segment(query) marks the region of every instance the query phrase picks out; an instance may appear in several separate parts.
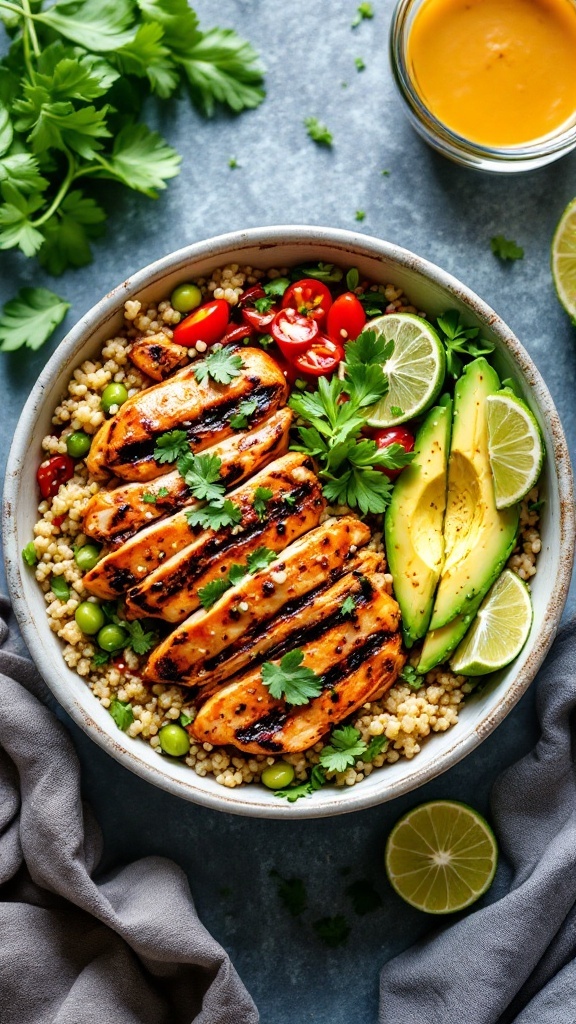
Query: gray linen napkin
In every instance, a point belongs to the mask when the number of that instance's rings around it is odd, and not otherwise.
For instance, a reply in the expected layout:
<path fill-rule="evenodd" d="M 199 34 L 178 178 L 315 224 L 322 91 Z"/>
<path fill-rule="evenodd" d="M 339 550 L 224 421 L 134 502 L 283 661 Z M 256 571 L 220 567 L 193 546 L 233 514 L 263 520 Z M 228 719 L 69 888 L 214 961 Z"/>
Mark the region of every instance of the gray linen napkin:
<path fill-rule="evenodd" d="M 185 875 L 175 864 L 161 857 L 146 857 L 97 880 L 92 877 L 100 857 L 101 836 L 91 812 L 81 804 L 78 761 L 67 733 L 54 716 L 34 695 L 44 693 L 44 685 L 30 663 L 12 651 L 5 622 L 0 618 L 0 690 L 2 697 L 0 716 L 0 1024 L 257 1024 L 259 1014 L 224 951 L 198 920 Z M 8 604 L 0 597 L 0 615 L 6 616 Z"/>
<path fill-rule="evenodd" d="M 576 704 L 576 620 L 560 633 L 538 677 L 537 706 L 543 734 L 533 751 L 502 774 L 492 792 L 492 817 L 502 853 L 512 868 L 506 894 L 500 900 L 460 919 L 434 936 L 429 936 L 387 964 L 381 974 L 379 1024 L 565 1024 L 576 1024 L 576 781 L 572 714 Z"/>

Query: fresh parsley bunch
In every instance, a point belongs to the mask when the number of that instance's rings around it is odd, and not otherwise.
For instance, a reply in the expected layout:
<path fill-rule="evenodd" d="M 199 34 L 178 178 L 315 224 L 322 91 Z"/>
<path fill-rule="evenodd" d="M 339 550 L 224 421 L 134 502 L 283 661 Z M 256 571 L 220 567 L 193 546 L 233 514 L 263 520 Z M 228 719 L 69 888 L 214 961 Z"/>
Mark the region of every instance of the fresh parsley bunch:
<path fill-rule="evenodd" d="M 28 257 L 37 256 L 45 270 L 57 276 L 69 267 L 81 267 L 92 261 L 91 241 L 103 233 L 107 213 L 88 190 L 96 180 L 112 179 L 153 199 L 180 170 L 181 156 L 139 118 L 144 101 L 150 93 L 165 101 L 184 85 L 195 105 L 209 117 L 220 102 L 236 112 L 259 105 L 264 97 L 261 66 L 253 48 L 232 30 L 216 28 L 203 32 L 186 0 L 59 0 L 50 7 L 42 0 L 0 0 L 0 17 L 12 41 L 8 55 L 0 63 L 0 249 L 18 248 Z M 45 288 L 38 303 L 22 295 L 18 319 L 7 308 L 0 322 L 0 347 L 12 350 L 24 344 L 37 349 L 62 319 L 68 306 Z"/>

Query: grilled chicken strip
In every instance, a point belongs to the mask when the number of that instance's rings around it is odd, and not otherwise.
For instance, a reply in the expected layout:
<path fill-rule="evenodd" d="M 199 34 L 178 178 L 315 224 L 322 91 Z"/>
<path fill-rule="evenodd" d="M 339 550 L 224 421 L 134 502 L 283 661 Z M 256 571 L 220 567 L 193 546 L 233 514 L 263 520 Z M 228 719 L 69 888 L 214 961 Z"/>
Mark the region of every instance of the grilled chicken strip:
<path fill-rule="evenodd" d="M 162 381 L 178 368 L 189 361 L 190 355 L 189 349 L 174 342 L 161 333 L 155 335 L 141 338 L 135 341 L 129 352 L 129 358 L 141 371 L 153 380 Z"/>
<path fill-rule="evenodd" d="M 145 578 L 179 552 L 193 548 L 193 556 L 197 565 L 201 564 L 206 552 L 212 552 L 215 538 L 222 536 L 222 530 L 203 529 L 199 526 L 193 527 L 188 524 L 188 509 L 183 508 L 174 515 L 159 521 L 139 532 L 114 551 L 104 557 L 83 578 L 84 585 L 90 593 L 103 598 L 113 598 L 136 586 Z M 283 476 L 302 464 L 302 457 L 289 454 L 277 460 L 241 486 L 229 492 L 228 497 L 242 513 L 242 518 L 235 528 L 239 535 L 259 522 L 260 518 L 254 507 L 255 493 L 260 487 L 275 491 L 279 475 Z"/>
<path fill-rule="evenodd" d="M 312 614 L 315 598 L 343 572 L 347 572 L 351 561 L 363 565 L 363 571 L 378 567 L 383 557 L 368 551 L 362 562 L 350 551 L 367 543 L 370 537 L 370 529 L 354 516 L 327 521 L 287 547 L 269 567 L 245 579 L 227 592 L 208 611 L 198 610 L 153 651 L 144 673 L 150 680 L 200 685 L 214 684 L 236 673 L 283 638 L 286 630 L 296 629 Z"/>
<path fill-rule="evenodd" d="M 371 574 L 360 581 L 361 593 L 356 596 L 355 616 L 334 624 L 332 620 L 313 624 L 309 629 L 317 634 L 299 647 L 304 656 L 303 663 L 321 677 L 322 693 L 307 704 L 295 707 L 273 697 L 261 679 L 261 669 L 254 669 L 217 691 L 200 709 L 189 730 L 196 740 L 216 745 L 229 744 L 251 754 L 292 753 L 306 750 L 324 736 L 332 726 L 350 715 L 365 702 L 382 695 L 394 682 L 405 660 L 401 650 L 401 637 L 396 631 L 400 611 L 394 599 L 382 590 L 384 579 L 381 574 Z M 272 656 L 271 660 L 277 665 L 280 658 Z"/>
<path fill-rule="evenodd" d="M 288 453 L 266 469 L 268 485 L 274 494 L 266 504 L 266 513 L 261 520 L 249 499 L 242 502 L 242 530 L 232 527 L 202 533 L 196 541 L 166 561 L 143 580 L 141 584 L 128 591 L 126 609 L 129 619 L 150 615 L 179 623 L 201 604 L 197 592 L 215 579 L 225 579 L 232 564 L 246 564 L 248 555 L 261 547 L 280 552 L 294 540 L 317 525 L 325 506 L 319 481 L 311 469 L 310 459 L 298 453 Z"/>
<path fill-rule="evenodd" d="M 171 470 L 151 483 L 129 483 L 113 489 L 103 489 L 90 500 L 84 513 L 83 533 L 111 547 L 117 547 L 143 527 L 183 506 L 198 507 L 200 503 L 193 498 L 179 470 Z M 279 410 L 253 430 L 239 432 L 204 451 L 203 454 L 217 455 L 221 460 L 220 475 L 222 482 L 229 486 L 238 483 L 287 451 L 289 430 L 292 420 L 292 411 L 286 407 Z M 150 494 L 156 500 L 150 501 Z"/>
<path fill-rule="evenodd" d="M 107 471 L 126 480 L 151 480 L 165 473 L 164 466 L 154 460 L 153 453 L 159 435 L 175 429 L 185 430 L 192 451 L 200 451 L 235 433 L 229 419 L 238 413 L 241 401 L 250 399 L 257 402 L 256 410 L 251 414 L 251 423 L 255 425 L 286 403 L 288 387 L 278 364 L 263 351 L 250 347 L 232 350 L 243 362 L 242 371 L 226 386 L 216 384 L 209 377 L 200 383 L 195 379 L 197 360 L 166 380 L 151 387 L 127 400 L 110 420 L 106 421 L 94 437 L 86 464 L 96 479 L 107 479 Z"/>

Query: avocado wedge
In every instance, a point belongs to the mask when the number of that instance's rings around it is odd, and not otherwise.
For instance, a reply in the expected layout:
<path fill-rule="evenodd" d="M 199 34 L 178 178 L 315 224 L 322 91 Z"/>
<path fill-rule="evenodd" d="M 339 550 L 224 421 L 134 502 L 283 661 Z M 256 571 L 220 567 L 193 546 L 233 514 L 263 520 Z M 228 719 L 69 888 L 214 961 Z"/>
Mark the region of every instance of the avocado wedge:
<path fill-rule="evenodd" d="M 448 624 L 435 630 L 429 631 L 426 636 L 417 668 L 418 673 L 424 674 L 446 661 L 466 634 L 474 619 L 483 598 L 480 594 L 469 608 L 467 612 L 457 616 Z"/>
<path fill-rule="evenodd" d="M 466 616 L 478 607 L 478 599 L 483 597 L 502 570 L 515 544 L 519 522 L 519 505 L 498 511 L 495 503 L 494 488 L 488 450 L 486 399 L 500 389 L 498 374 L 481 356 L 469 364 L 456 384 L 454 400 L 454 415 L 448 474 L 448 493 L 444 526 L 445 558 L 430 622 L 430 629 L 436 631 L 452 622 L 458 616 Z"/>
<path fill-rule="evenodd" d="M 405 645 L 409 647 L 426 633 L 432 610 L 434 596 L 444 561 L 443 521 L 446 504 L 446 491 L 448 460 L 452 419 L 452 401 L 448 398 L 445 404 L 437 406 L 429 412 L 416 437 L 413 462 L 404 469 L 395 486 L 385 520 L 385 538 L 387 558 L 394 581 L 395 595 L 402 611 L 402 626 Z"/>

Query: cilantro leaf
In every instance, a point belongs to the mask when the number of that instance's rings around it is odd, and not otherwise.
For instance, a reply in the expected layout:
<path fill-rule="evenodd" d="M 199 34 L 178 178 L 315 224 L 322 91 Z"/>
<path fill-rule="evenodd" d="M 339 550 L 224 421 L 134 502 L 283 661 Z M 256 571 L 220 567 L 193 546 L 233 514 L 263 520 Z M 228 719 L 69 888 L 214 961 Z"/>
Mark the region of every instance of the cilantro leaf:
<path fill-rule="evenodd" d="M 179 84 L 179 71 L 175 66 L 169 50 L 163 43 L 163 30 L 161 25 L 155 22 L 146 22 L 139 26 L 135 37 L 114 53 L 113 59 L 124 73 L 142 77 L 147 77 L 153 92 L 164 99 L 170 97 Z"/>
<path fill-rule="evenodd" d="M 333 144 L 333 136 L 327 126 L 320 123 L 316 117 L 307 117 L 304 121 L 307 133 L 311 140 L 318 144 L 330 148 Z"/>
<path fill-rule="evenodd" d="M 320 262 L 311 266 L 299 266 L 291 270 L 290 274 L 293 281 L 297 281 L 304 277 L 311 277 L 326 283 L 337 283 L 341 281 L 344 275 L 342 269 L 334 264 Z"/>
<path fill-rule="evenodd" d="M 361 24 L 362 21 L 366 19 L 372 19 L 374 16 L 373 4 L 364 0 L 358 6 L 356 15 L 351 25 L 354 28 Z"/>
<path fill-rule="evenodd" d="M 227 385 L 241 373 L 243 364 L 240 356 L 223 347 L 212 351 L 195 367 L 194 372 L 197 381 L 201 383 L 210 377 L 219 384 Z"/>
<path fill-rule="evenodd" d="M 44 240 L 43 235 L 33 223 L 31 216 L 43 203 L 43 197 L 37 193 L 26 196 L 19 192 L 10 181 L 4 180 L 0 186 L 2 197 L 4 201 L 0 208 L 0 249 L 19 247 L 25 256 L 33 256 L 38 252 Z"/>
<path fill-rule="evenodd" d="M 325 917 L 313 922 L 313 928 L 320 939 L 330 948 L 336 948 L 341 945 L 346 943 L 351 930 L 346 918 L 342 915 L 336 915 L 332 917 Z"/>
<path fill-rule="evenodd" d="M 350 616 L 354 615 L 356 607 L 356 602 L 353 596 L 349 595 L 350 596 L 346 597 L 340 608 L 340 613 L 343 617 Z"/>
<path fill-rule="evenodd" d="M 202 588 L 198 590 L 198 597 L 203 608 L 207 610 L 229 589 L 231 585 L 228 579 L 224 578 L 218 578 L 208 583 Z"/>
<path fill-rule="evenodd" d="M 134 35 L 133 26 L 133 10 L 130 0 L 61 0 L 48 10 L 36 15 L 36 19 L 48 25 L 62 35 L 89 51 L 102 52 L 115 51 L 131 41 Z"/>
<path fill-rule="evenodd" d="M 356 339 L 348 342 L 346 348 L 346 366 L 369 365 L 383 366 L 394 353 L 394 341 L 384 339 L 383 334 L 378 334 L 372 330 L 364 330 Z"/>
<path fill-rule="evenodd" d="M 246 565 L 238 564 L 234 563 L 230 568 L 228 575 L 228 579 L 231 586 L 235 586 L 242 582 L 242 581 L 246 576 L 248 571 Z"/>
<path fill-rule="evenodd" d="M 182 712 L 179 717 L 179 724 L 184 728 L 191 724 L 194 718 L 184 712 Z"/>
<path fill-rule="evenodd" d="M 85 197 L 80 191 L 73 191 L 67 196 L 59 208 L 45 223 L 41 229 L 45 240 L 39 252 L 39 262 L 52 274 L 59 275 L 70 266 L 77 267 L 85 266 L 92 261 L 92 254 L 90 240 L 101 236 L 106 215 L 102 209 L 93 199 Z"/>
<path fill-rule="evenodd" d="M 189 510 L 185 513 L 188 524 L 192 527 L 196 526 L 200 526 L 206 529 L 217 530 L 240 523 L 242 519 L 242 512 L 240 508 L 233 503 L 230 499 L 226 499 L 221 505 L 208 505 L 204 508 L 196 510 Z"/>
<path fill-rule="evenodd" d="M 70 589 L 68 584 L 62 575 L 58 576 L 53 575 L 51 579 L 51 590 L 58 599 L 65 602 L 70 598 Z"/>
<path fill-rule="evenodd" d="M 330 503 L 347 505 L 352 508 L 358 507 L 363 514 L 382 514 L 389 505 L 392 493 L 392 483 L 383 473 L 377 470 L 365 468 L 350 468 L 338 478 L 328 480 L 323 486 L 324 495 Z"/>
<path fill-rule="evenodd" d="M 366 216 L 366 211 L 360 209 L 356 211 L 355 216 L 356 221 L 361 222 L 365 220 Z"/>
<path fill-rule="evenodd" d="M 350 268 L 346 275 L 346 285 L 349 291 L 353 291 L 357 288 L 359 284 L 360 278 L 359 272 L 357 268 Z"/>
<path fill-rule="evenodd" d="M 128 635 L 127 645 L 137 654 L 142 655 L 147 653 L 158 642 L 158 635 L 154 630 L 145 631 L 140 621 L 136 620 L 131 622 L 126 620 L 119 620 L 122 627 L 127 631 Z"/>
<path fill-rule="evenodd" d="M 279 297 L 283 296 L 290 283 L 287 277 L 278 277 L 265 282 L 261 285 L 267 296 L 272 296 Z"/>
<path fill-rule="evenodd" d="M 169 463 L 173 463 L 183 456 L 188 455 L 190 451 L 188 437 L 184 430 L 175 429 L 164 433 L 157 437 L 153 455 L 155 461 L 160 464 Z"/>
<path fill-rule="evenodd" d="M 277 552 L 273 551 L 265 546 L 261 546 L 247 556 L 247 566 L 249 574 L 254 574 L 261 570 L 267 568 L 269 564 L 275 560 L 278 556 Z"/>
<path fill-rule="evenodd" d="M 382 904 L 382 898 L 370 880 L 364 879 L 359 879 L 348 886 L 345 891 L 351 900 L 354 910 L 357 915 L 362 916 L 379 908 Z"/>
<path fill-rule="evenodd" d="M 412 463 L 416 453 L 407 451 L 403 445 L 398 443 L 394 443 L 382 448 L 377 448 L 372 457 L 372 465 L 376 465 L 389 469 L 400 469 Z"/>
<path fill-rule="evenodd" d="M 184 69 L 193 98 L 206 117 L 214 114 L 217 102 L 225 104 L 236 112 L 257 107 L 261 104 L 265 96 L 263 85 L 263 67 L 250 43 L 238 36 L 234 31 L 229 29 L 214 28 L 204 33 L 199 33 L 197 41 L 187 49 L 185 56 L 180 55 L 178 59 Z"/>
<path fill-rule="evenodd" d="M 188 451 L 186 454 L 180 456 L 177 461 L 178 469 L 193 497 L 200 501 L 213 502 L 217 504 L 221 503 L 225 490 L 224 484 L 220 482 L 221 459 L 217 456 L 206 454 L 195 455 Z"/>
<path fill-rule="evenodd" d="M 0 317 L 0 351 L 13 351 L 23 346 L 36 350 L 42 345 L 64 318 L 71 305 L 46 288 L 25 288 L 20 289 L 16 297 L 7 302 Z"/>
<path fill-rule="evenodd" d="M 272 870 L 269 875 L 277 881 L 277 889 L 278 895 L 291 915 L 296 917 L 302 914 L 307 907 L 308 901 L 306 886 L 302 879 L 293 877 L 291 878 L 283 878 L 277 871 Z"/>
<path fill-rule="evenodd" d="M 124 126 L 115 138 L 112 152 L 100 169 L 94 172 L 94 176 L 117 179 L 126 185 L 152 198 L 156 198 L 158 191 L 166 188 L 166 181 L 180 173 L 181 156 L 156 132 L 150 130 L 146 125 L 133 123 Z"/>
<path fill-rule="evenodd" d="M 38 557 L 36 551 L 34 542 L 30 541 L 22 550 L 22 555 L 23 559 L 28 566 L 32 567 L 36 565 L 38 561 Z"/>
<path fill-rule="evenodd" d="M 272 697 L 276 699 L 284 699 L 290 704 L 297 706 L 306 704 L 322 692 L 322 680 L 313 670 L 302 665 L 304 655 L 301 650 L 297 649 L 283 656 L 278 666 L 269 661 L 263 664 L 261 670 L 262 683 L 267 686 Z"/>
<path fill-rule="evenodd" d="M 230 418 L 230 425 L 235 429 L 243 429 L 249 426 L 249 417 L 257 410 L 257 402 L 254 398 L 240 402 L 237 413 Z"/>
<path fill-rule="evenodd" d="M 142 495 L 142 501 L 145 503 L 155 504 L 157 500 L 157 495 L 151 492 L 147 492 Z"/>
<path fill-rule="evenodd" d="M 320 754 L 320 764 L 328 771 L 341 772 L 354 763 L 356 759 L 362 755 L 367 748 L 367 744 L 362 740 L 359 730 L 352 726 L 344 726 L 334 730 L 331 735 L 331 743 L 323 748 Z"/>
<path fill-rule="evenodd" d="M 96 650 L 91 660 L 92 666 L 97 668 L 102 666 L 108 663 L 111 657 L 111 653 L 101 650 Z"/>
<path fill-rule="evenodd" d="M 264 314 L 268 313 L 274 304 L 274 298 L 270 296 L 266 295 L 262 297 L 255 300 L 254 306 L 258 313 Z"/>
<path fill-rule="evenodd" d="M 21 194 L 37 193 L 42 192 L 48 187 L 49 181 L 40 174 L 38 160 L 29 153 L 14 153 L 0 158 L 0 182 L 7 181 Z M 2 109 L 0 105 L 0 117 Z"/>
<path fill-rule="evenodd" d="M 425 685 L 425 676 L 418 673 L 415 667 L 409 664 L 405 664 L 402 670 L 399 674 L 399 678 L 406 682 L 411 690 L 419 690 Z"/>
<path fill-rule="evenodd" d="M 267 503 L 273 496 L 273 491 L 269 488 L 260 486 L 255 489 L 253 500 L 253 506 L 260 520 L 263 520 L 266 514 L 266 507 Z"/>
<path fill-rule="evenodd" d="M 123 702 L 113 698 L 108 709 L 111 716 L 119 729 L 125 732 L 134 720 L 134 716 L 132 706 L 130 702 Z"/>
<path fill-rule="evenodd" d="M 295 802 L 297 799 L 311 795 L 322 787 L 326 781 L 324 769 L 319 765 L 315 765 L 312 769 L 309 779 L 302 783 L 297 784 L 282 790 L 278 790 L 274 791 L 274 796 L 285 798 L 290 802 Z"/>
<path fill-rule="evenodd" d="M 437 319 L 437 324 L 440 331 L 440 336 L 446 350 L 447 371 L 455 380 L 462 374 L 464 363 L 461 357 L 470 358 L 490 354 L 494 349 L 494 344 L 479 337 L 480 328 L 467 328 L 462 324 L 459 311 L 453 309 L 447 311 Z"/>
<path fill-rule="evenodd" d="M 0 156 L 6 153 L 10 147 L 12 142 L 14 133 L 10 119 L 9 110 L 4 104 L 0 103 Z"/>
<path fill-rule="evenodd" d="M 362 755 L 363 762 L 368 763 L 372 762 L 378 755 L 385 752 L 389 744 L 388 738 L 383 735 L 372 737 L 368 745 L 366 750 Z"/>
<path fill-rule="evenodd" d="M 356 57 L 354 62 L 357 70 L 360 72 L 366 69 L 366 65 L 364 61 L 361 57 Z"/>
<path fill-rule="evenodd" d="M 498 235 L 491 238 L 490 244 L 493 254 L 503 261 L 514 261 L 524 258 L 524 249 L 516 244 L 513 240 L 506 239 L 503 235 Z"/>

